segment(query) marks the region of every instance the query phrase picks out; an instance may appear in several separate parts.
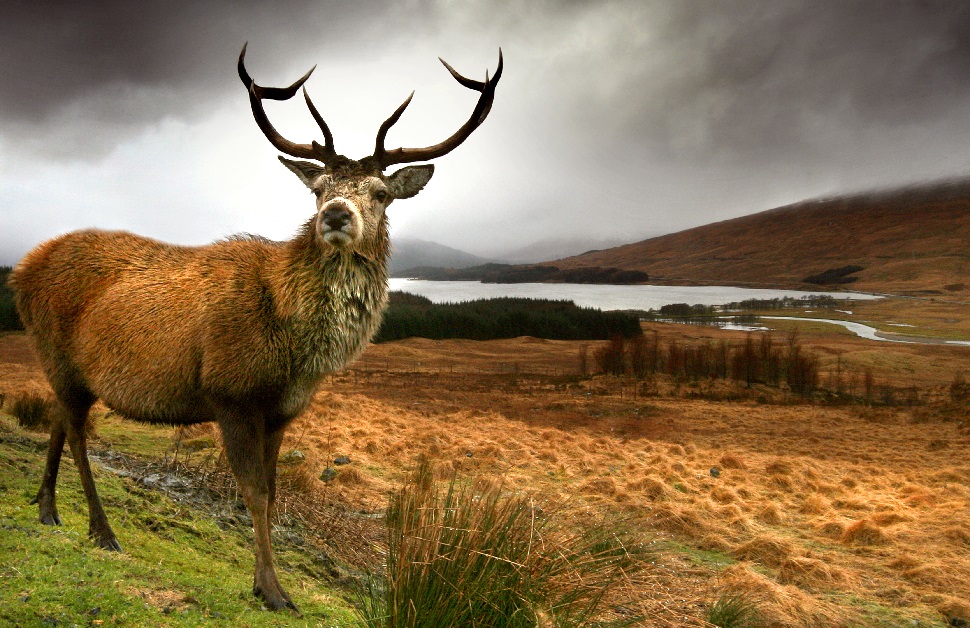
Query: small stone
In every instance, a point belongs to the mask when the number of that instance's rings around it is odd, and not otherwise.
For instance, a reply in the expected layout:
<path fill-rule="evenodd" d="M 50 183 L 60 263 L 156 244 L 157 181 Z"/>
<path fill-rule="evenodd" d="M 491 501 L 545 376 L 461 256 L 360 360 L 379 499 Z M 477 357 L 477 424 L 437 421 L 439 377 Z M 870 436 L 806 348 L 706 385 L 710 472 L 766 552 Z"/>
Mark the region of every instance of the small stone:
<path fill-rule="evenodd" d="M 469 451 L 467 451 L 465 455 L 465 456 L 469 458 L 473 457 L 473 452 Z"/>
<path fill-rule="evenodd" d="M 292 450 L 282 455 L 278 459 L 279 464 L 289 465 L 302 463 L 305 459 L 305 456 L 301 450 Z"/>
<path fill-rule="evenodd" d="M 720 475 L 720 469 L 717 467 L 711 467 L 710 470 L 710 475 L 715 478 L 718 478 Z"/>
<path fill-rule="evenodd" d="M 339 465 L 344 465 L 351 463 L 350 457 L 343 455 L 335 458 L 334 460 L 334 464 Z"/>
<path fill-rule="evenodd" d="M 321 474 L 320 479 L 325 482 L 329 482 L 337 477 L 337 471 L 331 467 L 326 467 Z"/>

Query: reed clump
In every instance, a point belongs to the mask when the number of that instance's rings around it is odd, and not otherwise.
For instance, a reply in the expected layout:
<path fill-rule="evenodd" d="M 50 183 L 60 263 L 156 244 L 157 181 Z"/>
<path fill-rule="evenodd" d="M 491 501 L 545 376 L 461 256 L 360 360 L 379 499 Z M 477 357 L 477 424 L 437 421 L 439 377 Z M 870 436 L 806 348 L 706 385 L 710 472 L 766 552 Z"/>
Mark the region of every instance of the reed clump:
<path fill-rule="evenodd" d="M 600 603 L 643 564 L 636 548 L 612 531 L 594 525 L 580 533 L 556 526 L 527 496 L 505 494 L 500 483 L 461 483 L 454 474 L 446 485 L 435 481 L 433 465 L 424 461 L 391 499 L 387 512 L 387 557 L 384 571 L 369 578 L 358 594 L 360 614 L 365 625 L 376 628 L 451 626 L 580 626 L 593 619 L 604 620 Z M 629 625 L 629 617 L 596 625 Z"/>
<path fill-rule="evenodd" d="M 46 431 L 49 426 L 49 413 L 53 403 L 49 397 L 36 393 L 25 393 L 15 397 L 10 406 L 9 413 L 16 418 L 19 426 L 36 431 Z"/>

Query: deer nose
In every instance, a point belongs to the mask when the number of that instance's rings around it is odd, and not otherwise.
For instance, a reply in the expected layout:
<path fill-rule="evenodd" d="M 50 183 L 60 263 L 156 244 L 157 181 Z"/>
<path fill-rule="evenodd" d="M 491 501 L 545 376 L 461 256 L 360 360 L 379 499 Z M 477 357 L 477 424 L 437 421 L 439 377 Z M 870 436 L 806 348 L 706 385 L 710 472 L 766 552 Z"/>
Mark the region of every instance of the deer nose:
<path fill-rule="evenodd" d="M 332 230 L 340 230 L 350 222 L 351 218 L 351 214 L 346 205 L 340 204 L 336 204 L 330 206 L 324 210 L 322 217 L 324 223 Z"/>

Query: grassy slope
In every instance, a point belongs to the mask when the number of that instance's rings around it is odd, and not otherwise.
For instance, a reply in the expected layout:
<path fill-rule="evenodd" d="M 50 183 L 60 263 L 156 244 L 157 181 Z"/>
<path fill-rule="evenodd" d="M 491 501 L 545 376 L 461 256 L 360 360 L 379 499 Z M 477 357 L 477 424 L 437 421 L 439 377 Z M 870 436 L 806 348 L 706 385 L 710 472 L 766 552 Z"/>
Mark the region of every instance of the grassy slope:
<path fill-rule="evenodd" d="M 221 626 L 265 626 L 346 625 L 354 623 L 348 605 L 319 578 L 311 555 L 276 542 L 280 578 L 300 606 L 304 617 L 266 612 L 250 593 L 253 562 L 250 530 L 221 530 L 206 513 L 196 512 L 128 479 L 95 469 L 96 480 L 111 521 L 125 552 L 119 554 L 98 549 L 86 538 L 87 511 L 76 470 L 66 454 L 61 467 L 58 495 L 63 527 L 47 527 L 37 522 L 36 507 L 26 503 L 35 494 L 43 464 L 46 438 L 17 429 L 8 415 L 0 415 L 0 578 L 0 625 L 84 625 Z M 126 444 L 125 450 L 145 448 L 161 452 L 169 445 L 168 430 L 145 428 L 133 434 L 123 424 L 108 422 L 98 427 L 115 445 Z"/>
<path fill-rule="evenodd" d="M 635 591 L 652 626 L 698 625 L 704 609 L 722 591 L 744 593 L 777 625 L 943 626 L 941 611 L 955 606 L 966 617 L 970 563 L 967 559 L 968 440 L 952 419 L 915 423 L 916 411 L 810 406 L 697 401 L 676 397 L 632 397 L 608 377 L 567 389 L 529 373 L 573 373 L 579 343 L 525 339 L 485 342 L 412 340 L 371 347 L 354 371 L 332 377 L 283 446 L 305 452 L 307 476 L 315 479 L 335 454 L 349 454 L 354 463 L 340 470 L 329 496 L 366 511 L 381 508 L 404 472 L 421 456 L 430 456 L 446 467 L 501 480 L 582 524 L 589 516 L 628 520 L 652 540 L 658 566 Z M 281 579 L 306 613 L 303 619 L 261 612 L 249 592 L 252 563 L 249 532 L 222 532 L 208 520 L 106 472 L 97 474 L 106 507 L 127 554 L 120 556 L 95 549 L 84 537 L 86 511 L 72 463 L 66 458 L 59 495 L 65 526 L 59 530 L 35 524 L 36 510 L 25 502 L 35 492 L 43 457 L 42 439 L 7 429 L 0 431 L 0 624 L 37 625 L 47 617 L 68 624 L 198 625 L 348 625 L 346 606 L 312 572 L 305 550 L 281 551 Z M 925 385 L 944 386 L 966 353 L 938 347 L 895 345 L 878 351 L 877 380 L 902 369 L 919 371 Z M 172 446 L 171 431 L 101 419 L 97 447 L 159 456 Z M 32 388 L 41 374 L 30 362 L 22 334 L 0 338 L 0 360 L 0 381 L 8 394 Z M 659 324 L 660 334 L 674 334 L 682 342 L 703 337 L 741 339 L 744 333 Z M 833 347 L 844 348 L 844 365 L 873 346 L 841 333 Z M 839 540 L 862 521 L 871 541 Z M 835 340 L 806 330 L 801 337 L 808 346 Z M 943 366 L 927 373 L 925 363 L 934 357 Z M 716 481 L 708 471 L 713 464 L 724 468 Z M 58 584 L 41 583 L 49 572 Z"/>
<path fill-rule="evenodd" d="M 970 247 L 970 187 L 966 184 L 933 186 L 889 194 L 877 194 L 802 203 L 708 225 L 607 250 L 586 254 L 554 262 L 557 267 L 606 266 L 646 271 L 653 277 L 715 283 L 799 285 L 806 276 L 852 264 L 866 267 L 849 287 L 859 290 L 920 293 L 929 290 L 966 300 L 970 295 Z"/>

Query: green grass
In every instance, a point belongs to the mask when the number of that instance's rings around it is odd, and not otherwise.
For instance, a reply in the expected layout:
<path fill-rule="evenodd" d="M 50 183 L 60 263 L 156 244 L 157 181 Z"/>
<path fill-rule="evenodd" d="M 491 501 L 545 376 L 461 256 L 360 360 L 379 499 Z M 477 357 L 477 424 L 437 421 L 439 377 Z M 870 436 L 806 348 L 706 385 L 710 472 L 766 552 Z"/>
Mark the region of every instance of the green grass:
<path fill-rule="evenodd" d="M 679 556 L 700 567 L 711 568 L 719 570 L 737 563 L 736 559 L 725 552 L 709 549 L 704 549 L 678 541 L 667 539 L 655 542 L 654 547 L 659 551 L 666 551 Z"/>
<path fill-rule="evenodd" d="M 738 594 L 720 596 L 707 610 L 706 621 L 719 628 L 753 628 L 758 625 L 757 612 L 757 602 Z"/>
<path fill-rule="evenodd" d="M 107 449 L 123 452 L 127 454 L 150 458 L 159 458 L 174 448 L 173 438 L 174 428 L 125 420 L 112 412 L 108 412 L 102 416 L 94 415 L 95 432 L 97 436 L 97 440 L 89 445 L 101 449 Z"/>
<path fill-rule="evenodd" d="M 356 626 L 350 605 L 324 581 L 312 551 L 275 542 L 280 580 L 301 608 L 303 615 L 266 612 L 251 594 L 253 563 L 251 531 L 241 529 L 221 530 L 209 516 L 179 504 L 130 480 L 94 469 L 99 491 L 124 553 L 101 551 L 87 537 L 87 507 L 72 460 L 65 454 L 58 484 L 58 507 L 64 526 L 43 526 L 37 520 L 37 507 L 27 503 L 36 492 L 42 471 L 47 439 L 21 431 L 8 416 L 0 416 L 0 601 L 0 625 L 54 625 L 249 626 Z M 148 441 L 166 442 L 157 428 L 155 437 L 144 431 L 128 437 L 143 447 Z M 109 434 L 105 438 L 121 441 L 120 435 Z"/>

